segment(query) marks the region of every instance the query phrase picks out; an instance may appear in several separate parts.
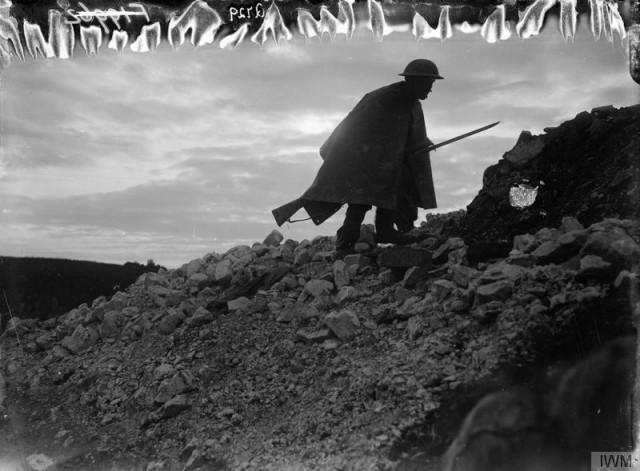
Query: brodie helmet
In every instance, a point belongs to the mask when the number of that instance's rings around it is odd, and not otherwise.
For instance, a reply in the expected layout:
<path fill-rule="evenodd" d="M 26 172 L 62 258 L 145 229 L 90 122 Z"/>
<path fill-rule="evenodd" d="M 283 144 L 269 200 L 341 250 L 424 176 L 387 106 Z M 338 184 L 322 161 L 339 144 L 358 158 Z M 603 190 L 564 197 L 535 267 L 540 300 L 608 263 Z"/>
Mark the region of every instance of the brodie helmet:
<path fill-rule="evenodd" d="M 409 76 L 430 77 L 436 79 L 443 79 L 443 77 L 439 75 L 439 72 L 434 62 L 426 59 L 417 59 L 410 62 L 405 68 L 404 72 L 398 75 L 405 76 Z"/>

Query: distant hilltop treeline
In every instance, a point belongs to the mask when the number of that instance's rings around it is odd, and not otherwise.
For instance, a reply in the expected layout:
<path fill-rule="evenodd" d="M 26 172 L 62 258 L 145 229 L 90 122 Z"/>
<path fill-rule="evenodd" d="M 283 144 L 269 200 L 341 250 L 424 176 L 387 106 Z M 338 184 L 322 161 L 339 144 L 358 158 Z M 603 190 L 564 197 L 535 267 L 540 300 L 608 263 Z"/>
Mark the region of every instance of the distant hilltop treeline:
<path fill-rule="evenodd" d="M 0 256 L 0 331 L 3 330 L 10 316 L 25 318 L 37 318 L 43 320 L 60 315 L 83 303 L 91 303 L 93 299 L 103 295 L 107 296 L 124 289 L 133 282 L 142 274 L 148 272 L 157 272 L 162 267 L 149 260 L 146 265 L 135 262 L 127 262 L 123 265 L 74 260 L 49 258 Z"/>

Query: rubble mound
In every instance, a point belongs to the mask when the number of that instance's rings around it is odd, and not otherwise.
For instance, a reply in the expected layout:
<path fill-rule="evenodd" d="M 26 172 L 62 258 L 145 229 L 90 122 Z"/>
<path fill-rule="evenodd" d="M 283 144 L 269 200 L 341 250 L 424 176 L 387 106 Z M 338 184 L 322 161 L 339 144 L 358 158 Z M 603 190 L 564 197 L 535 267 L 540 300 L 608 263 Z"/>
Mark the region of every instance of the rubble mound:
<path fill-rule="evenodd" d="M 334 261 L 335 239 L 329 236 L 296 242 L 274 231 L 263 242 L 235 247 L 223 254 L 209 253 L 176 269 L 144 274 L 124 291 L 83 304 L 55 319 L 42 320 L 12 318 L 0 339 L 0 462 L 23 469 L 118 470 L 438 470 L 482 469 L 488 463 L 494 469 L 511 469 L 514 453 L 554 445 L 547 450 L 564 469 L 584 469 L 584 448 L 613 450 L 605 440 L 625 435 L 629 425 L 616 420 L 598 421 L 598 404 L 606 404 L 608 411 L 624 411 L 632 383 L 625 374 L 635 356 L 635 320 L 640 314 L 640 220 L 607 217 L 588 223 L 566 212 L 553 224 L 515 234 L 499 233 L 495 236 L 508 242 L 508 254 L 481 261 L 470 261 L 471 247 L 458 231 L 469 224 L 469 213 L 430 216 L 420 229 L 426 237 L 421 243 L 406 247 L 376 245 L 372 227 L 362 225 L 358 253 Z M 585 365 L 573 365 L 604 344 L 604 353 L 589 357 Z M 559 437 L 550 444 L 540 437 Z"/>
<path fill-rule="evenodd" d="M 515 147 L 506 153 L 498 163 L 487 168 L 483 176 L 483 188 L 468 206 L 462 234 L 468 245 L 487 240 L 508 240 L 516 235 L 558 225 L 564 216 L 572 215 L 588 226 L 607 217 L 639 219 L 640 212 L 640 104 L 630 107 L 618 109 L 609 106 L 579 113 L 575 118 L 554 128 L 545 128 L 545 134 L 535 136 L 528 132 L 522 132 Z"/>

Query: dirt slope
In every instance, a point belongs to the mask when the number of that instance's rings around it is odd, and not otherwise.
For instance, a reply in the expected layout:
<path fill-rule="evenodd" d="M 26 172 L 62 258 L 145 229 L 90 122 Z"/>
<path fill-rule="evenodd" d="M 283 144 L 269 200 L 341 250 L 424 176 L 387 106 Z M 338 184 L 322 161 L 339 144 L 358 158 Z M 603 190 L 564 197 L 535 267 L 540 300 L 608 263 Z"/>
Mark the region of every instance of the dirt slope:
<path fill-rule="evenodd" d="M 407 248 L 375 245 L 370 227 L 363 226 L 360 248 L 364 252 L 333 262 L 333 238 L 319 237 L 311 241 L 284 241 L 275 231 L 262 243 L 237 247 L 224 254 L 209 253 L 175 270 L 144 274 L 129 288 L 45 322 L 14 319 L 2 336 L 0 400 L 4 413 L 0 422 L 0 463 L 30 469 L 103 470 L 292 469 L 379 470 L 438 469 L 440 458 L 458 435 L 447 457 L 478 465 L 481 453 L 465 455 L 459 450 L 500 448 L 516 455 L 536 443 L 536 435 L 522 434 L 519 443 L 498 441 L 520 410 L 514 405 L 501 415 L 476 412 L 459 431 L 465 416 L 485 394 L 514 386 L 515 392 L 487 400 L 516 405 L 531 400 L 539 414 L 527 418 L 533 427 L 556 439 L 562 470 L 583 464 L 585 442 L 571 440 L 607 426 L 624 449 L 630 426 L 621 414 L 599 418 L 590 412 L 605 384 L 614 382 L 621 395 L 609 400 L 614 410 L 623 410 L 633 382 L 628 375 L 606 376 L 612 358 L 634 358 L 635 337 L 591 361 L 588 375 L 570 366 L 610 340 L 635 334 L 634 317 L 640 315 L 638 272 L 640 227 L 636 213 L 612 208 L 637 192 L 637 177 L 612 186 L 601 174 L 575 171 L 575 188 L 610 192 L 601 198 L 582 198 L 582 203 L 607 201 L 605 206 L 577 211 L 578 196 L 556 199 L 553 208 L 541 205 L 562 190 L 552 165 L 581 165 L 577 158 L 558 163 L 549 149 L 568 139 L 595 141 L 593 124 L 601 115 L 620 124 L 631 110 L 592 112 L 588 128 L 571 121 L 546 134 L 544 147 L 519 172 L 546 172 L 541 199 L 527 209 L 489 205 L 483 222 L 477 215 L 493 188 L 508 188 L 516 176 L 487 177 L 487 183 L 468 211 L 429 218 L 420 230 L 427 236 L 421 244 Z M 628 164 L 627 174 L 638 168 L 618 130 L 617 141 L 602 133 L 611 161 Z M 497 255 L 488 250 L 470 257 L 474 241 L 493 238 L 508 243 L 508 254 Z M 494 429 L 489 442 L 477 441 L 475 430 Z M 570 417 L 561 412 L 566 401 L 576 404 Z M 540 220 L 540 210 L 547 211 L 548 219 Z"/>

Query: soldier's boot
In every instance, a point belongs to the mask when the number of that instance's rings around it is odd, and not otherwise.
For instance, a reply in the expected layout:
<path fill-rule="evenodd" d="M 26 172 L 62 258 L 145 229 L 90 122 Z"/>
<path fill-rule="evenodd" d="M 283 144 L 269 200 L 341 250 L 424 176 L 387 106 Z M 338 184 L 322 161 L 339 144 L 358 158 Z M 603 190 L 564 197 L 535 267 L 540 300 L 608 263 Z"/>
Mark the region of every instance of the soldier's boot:
<path fill-rule="evenodd" d="M 414 243 L 418 241 L 418 238 L 409 234 L 404 234 L 394 228 L 394 224 L 396 216 L 395 211 L 378 207 L 376 214 L 375 222 L 376 232 L 376 243 L 389 243 L 399 245 L 406 245 Z"/>
<path fill-rule="evenodd" d="M 366 213 L 372 206 L 357 204 L 349 204 L 347 210 L 344 222 L 341 228 L 337 230 L 336 250 L 334 255 L 334 259 L 341 259 L 345 256 L 354 253 L 355 244 L 358 240 L 360 235 L 360 228 Z"/>

